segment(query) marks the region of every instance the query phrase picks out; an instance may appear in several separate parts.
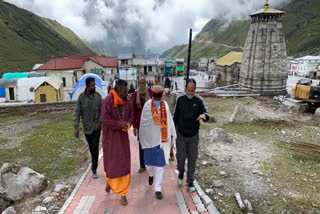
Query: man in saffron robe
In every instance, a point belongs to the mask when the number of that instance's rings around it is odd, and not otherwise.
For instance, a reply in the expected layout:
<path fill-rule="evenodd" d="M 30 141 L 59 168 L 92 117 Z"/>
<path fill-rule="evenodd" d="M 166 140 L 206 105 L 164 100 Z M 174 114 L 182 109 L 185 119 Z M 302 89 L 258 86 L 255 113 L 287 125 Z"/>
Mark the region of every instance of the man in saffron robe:
<path fill-rule="evenodd" d="M 103 137 L 102 141 L 103 147 L 103 155 L 105 176 L 107 183 L 105 190 L 108 194 L 111 190 L 115 193 L 121 195 L 120 203 L 127 206 L 128 202 L 126 196 L 129 188 L 131 176 L 130 171 L 130 149 L 128 131 L 131 125 L 132 111 L 130 102 L 126 101 L 128 94 L 127 82 L 123 80 L 118 80 L 115 86 L 115 90 L 110 90 L 110 94 L 104 99 L 101 110 L 101 114 L 103 123 Z"/>
<path fill-rule="evenodd" d="M 156 196 L 160 201 L 162 198 L 161 186 L 164 172 L 164 166 L 169 163 L 171 145 L 175 142 L 176 137 L 176 133 L 174 124 L 168 104 L 162 100 L 163 88 L 160 86 L 155 86 L 152 91 L 153 97 L 145 103 L 142 111 L 141 118 L 139 136 L 141 145 L 144 152 L 144 159 L 147 170 L 149 174 L 149 185 L 153 185 L 153 180 L 154 174 L 156 178 L 155 189 Z"/>

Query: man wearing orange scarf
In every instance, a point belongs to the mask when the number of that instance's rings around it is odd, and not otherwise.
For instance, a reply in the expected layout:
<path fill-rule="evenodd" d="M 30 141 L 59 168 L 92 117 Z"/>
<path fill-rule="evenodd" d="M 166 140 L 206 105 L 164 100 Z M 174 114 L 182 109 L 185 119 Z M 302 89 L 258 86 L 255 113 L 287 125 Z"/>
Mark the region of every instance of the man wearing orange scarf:
<path fill-rule="evenodd" d="M 121 195 L 120 203 L 127 206 L 128 202 L 126 197 L 129 187 L 131 178 L 130 167 L 130 149 L 128 132 L 132 122 L 131 120 L 132 116 L 131 103 L 126 101 L 128 94 L 127 82 L 123 80 L 118 80 L 115 86 L 115 90 L 111 90 L 109 95 L 104 99 L 101 110 L 101 114 L 103 123 L 103 140 L 102 138 L 103 150 L 104 170 L 107 183 L 105 190 L 108 194 L 111 190 L 115 193 Z"/>
<path fill-rule="evenodd" d="M 156 196 L 160 201 L 162 198 L 161 185 L 163 178 L 164 171 L 164 167 L 168 162 L 170 155 L 170 150 L 171 146 L 175 141 L 176 135 L 174 123 L 167 103 L 162 100 L 163 88 L 160 86 L 155 86 L 152 91 L 152 99 L 148 100 L 145 104 L 142 111 L 140 125 L 139 137 L 140 141 L 143 150 L 146 168 L 149 174 L 149 179 L 148 181 L 149 185 L 153 185 L 154 174 L 156 178 L 155 189 Z"/>

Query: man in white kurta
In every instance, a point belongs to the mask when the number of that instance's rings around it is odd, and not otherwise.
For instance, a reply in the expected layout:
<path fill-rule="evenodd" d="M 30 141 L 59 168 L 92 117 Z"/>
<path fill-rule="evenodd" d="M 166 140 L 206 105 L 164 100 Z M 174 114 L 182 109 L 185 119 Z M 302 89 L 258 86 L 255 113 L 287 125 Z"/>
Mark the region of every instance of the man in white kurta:
<path fill-rule="evenodd" d="M 155 191 L 156 196 L 160 201 L 162 198 L 161 186 L 164 172 L 164 166 L 169 163 L 171 145 L 175 142 L 176 137 L 176 133 L 174 123 L 167 103 L 161 99 L 163 92 L 163 88 L 160 86 L 156 86 L 152 89 L 153 97 L 146 102 L 142 110 L 139 135 L 141 145 L 144 150 L 144 159 L 147 170 L 149 174 L 149 185 L 153 185 L 153 177 L 156 176 Z"/>

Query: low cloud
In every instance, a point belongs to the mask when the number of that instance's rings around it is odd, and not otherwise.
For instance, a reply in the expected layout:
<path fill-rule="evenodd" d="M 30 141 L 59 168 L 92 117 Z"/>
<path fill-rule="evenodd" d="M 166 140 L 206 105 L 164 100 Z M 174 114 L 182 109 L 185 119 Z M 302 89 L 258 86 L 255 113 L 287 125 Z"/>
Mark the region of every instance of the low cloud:
<path fill-rule="evenodd" d="M 53 1 L 41 0 L 7 0 L 18 6 L 31 11 L 41 16 L 56 20 L 63 25 L 71 29 L 81 38 L 96 46 L 105 45 L 120 44 L 124 47 L 134 47 L 137 45 L 142 45 L 144 49 L 155 53 L 159 53 L 171 46 L 188 42 L 189 30 L 191 27 L 195 36 L 210 19 L 223 17 L 228 20 L 243 19 L 247 18 L 250 13 L 263 7 L 265 1 L 257 0 L 199 0 L 195 1 L 175 0 L 72 0 L 57 0 Z M 291 0 L 269 0 L 270 6 L 275 8 Z"/>

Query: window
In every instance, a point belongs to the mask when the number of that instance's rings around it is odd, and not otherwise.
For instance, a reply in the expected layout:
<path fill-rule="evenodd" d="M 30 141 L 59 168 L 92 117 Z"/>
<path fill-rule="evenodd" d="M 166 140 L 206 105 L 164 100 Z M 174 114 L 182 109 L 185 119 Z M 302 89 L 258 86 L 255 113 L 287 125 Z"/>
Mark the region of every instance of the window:
<path fill-rule="evenodd" d="M 66 87 L 66 78 L 64 77 L 62 78 L 63 82 L 63 87 Z"/>
<path fill-rule="evenodd" d="M 128 60 L 121 60 L 121 64 L 124 65 L 128 65 Z"/>
<path fill-rule="evenodd" d="M 152 66 L 148 66 L 148 71 L 151 72 L 152 70 Z"/>

